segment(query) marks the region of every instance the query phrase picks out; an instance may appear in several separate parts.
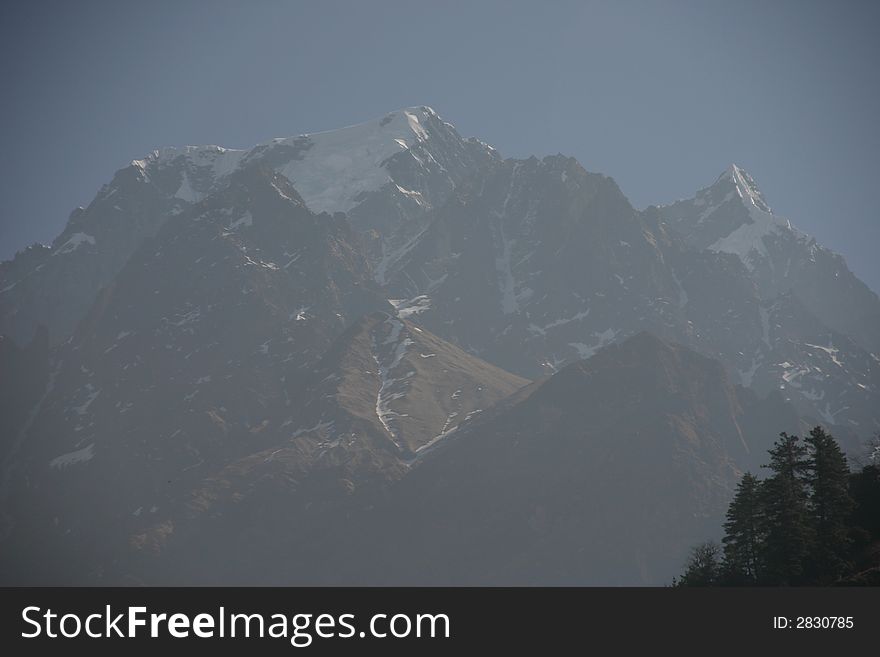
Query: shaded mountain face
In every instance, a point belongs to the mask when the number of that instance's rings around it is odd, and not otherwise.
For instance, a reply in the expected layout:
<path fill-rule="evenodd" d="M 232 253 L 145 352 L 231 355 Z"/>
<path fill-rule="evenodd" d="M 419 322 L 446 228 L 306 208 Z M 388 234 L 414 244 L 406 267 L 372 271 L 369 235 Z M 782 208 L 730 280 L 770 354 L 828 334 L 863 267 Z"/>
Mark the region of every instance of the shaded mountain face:
<path fill-rule="evenodd" d="M 244 581 L 301 584 L 664 584 L 671 580 L 691 544 L 717 532 L 740 471 L 763 459 L 773 436 L 746 431 L 760 425 L 800 430 L 799 418 L 778 394 L 761 401 L 749 391 L 729 383 L 719 363 L 644 333 L 604 349 L 589 360 L 572 364 L 553 376 L 526 387 L 448 431 L 381 494 L 362 491 L 344 507 L 321 507 L 321 518 L 285 528 L 269 515 L 255 521 L 256 507 L 278 509 L 281 502 L 245 493 L 245 535 L 273 535 L 275 541 L 236 574 Z M 176 562 L 208 551 L 201 531 L 188 546 L 177 545 Z M 254 529 L 262 521 L 272 528 Z M 209 577 L 189 571 L 188 577 Z"/>
<path fill-rule="evenodd" d="M 41 403 L 16 456 L 18 479 L 9 504 L 19 511 L 20 519 L 34 518 L 38 530 L 69 538 L 71 554 L 88 551 L 87 543 L 139 522 L 138 518 L 177 503 L 205 473 L 254 452 L 277 437 L 292 401 L 289 393 L 301 386 L 335 338 L 367 311 L 392 310 L 375 285 L 349 225 L 339 216 L 313 215 L 284 178 L 270 170 L 250 169 L 239 171 L 228 187 L 165 223 L 154 238 L 144 243 L 97 299 L 72 338 L 56 351 L 51 388 Z M 106 550 L 120 547 L 108 540 Z"/>
<path fill-rule="evenodd" d="M 766 400 L 760 409 L 752 392 L 728 383 L 721 364 L 642 332 L 521 391 L 503 405 L 466 423 L 398 485 L 388 517 L 411 518 L 395 545 L 406 545 L 405 553 L 393 552 L 384 565 L 407 563 L 402 581 L 438 584 L 666 584 L 677 571 L 687 546 L 717 531 L 732 489 L 742 468 L 755 466 L 772 437 L 742 431 L 755 420 L 797 431 L 799 419 L 779 397 Z"/>
<path fill-rule="evenodd" d="M 688 295 L 686 309 L 689 326 L 687 341 L 702 353 L 712 355 L 723 363 L 732 379 L 762 395 L 777 390 L 813 423 L 835 428 L 836 435 L 850 450 L 859 451 L 861 441 L 877 427 L 878 381 L 878 360 L 848 336 L 834 331 L 814 316 L 792 290 L 771 299 L 762 299 L 753 281 L 738 258 L 731 255 L 685 250 L 668 257 Z"/>
<path fill-rule="evenodd" d="M 203 582 L 271 583 L 279 572 L 291 583 L 400 582 L 564 582 L 567 571 L 580 583 L 658 582 L 681 565 L 688 539 L 709 536 L 739 471 L 760 467 L 767 442 L 782 429 L 798 431 L 798 417 L 824 425 L 851 446 L 880 429 L 877 299 L 830 253 L 774 215 L 750 175 L 734 166 L 693 199 L 637 212 L 611 178 L 586 171 L 571 157 L 507 160 L 481 141 L 463 138 L 431 109 L 417 106 L 338 131 L 268 141 L 244 152 L 212 146 L 163 149 L 119 171 L 86 209 L 77 210 L 52 246 L 33 246 L 0 267 L 0 358 L 4 477 L 0 493 L 7 572 L 51 582 Z M 576 560 L 573 544 L 619 579 L 614 582 Z M 640 527 L 611 517 L 618 500 Z M 655 530 L 661 538 L 654 553 L 647 538 Z"/>
<path fill-rule="evenodd" d="M 342 507 L 354 491 L 367 497 L 401 475 L 422 449 L 470 415 L 509 395 L 527 382 L 478 359 L 398 317 L 373 280 L 356 235 L 341 215 L 311 214 L 285 177 L 267 168 L 249 167 L 236 172 L 227 187 L 167 221 L 136 253 L 98 298 L 70 341 L 58 350 L 52 384 L 15 455 L 15 480 L 5 504 L 18 510 L 6 531 L 17 530 L 10 565 L 58 563 L 60 569 L 45 568 L 46 581 L 118 582 L 123 573 L 133 577 L 136 561 L 190 546 L 187 535 L 238 536 L 242 550 L 258 549 L 261 542 L 239 531 L 238 507 L 278 495 L 289 521 L 320 529 L 322 516 L 316 510 Z"/>
<path fill-rule="evenodd" d="M 35 419 L 41 401 L 50 381 L 50 365 L 47 330 L 42 326 L 30 344 L 21 349 L 10 339 L 0 335 L 0 541 L 7 537 L 14 520 L 14 511 L 8 504 L 11 486 L 18 464 L 16 456 L 28 436 L 29 430 Z"/>
<path fill-rule="evenodd" d="M 378 312 L 356 323 L 340 336 L 299 394 L 291 412 L 308 426 L 282 422 L 281 430 L 265 429 L 264 441 L 249 441 L 254 452 L 203 468 L 175 488 L 180 496 L 156 508 L 127 508 L 115 516 L 112 526 L 96 528 L 92 518 L 89 537 L 109 553 L 70 576 L 71 557 L 97 551 L 64 536 L 69 581 L 158 583 L 373 584 L 664 584 L 676 573 L 691 543 L 718 532 L 726 505 L 743 469 L 757 467 L 772 439 L 768 425 L 798 432 L 802 427 L 795 411 L 777 394 L 763 399 L 729 382 L 719 362 L 642 333 L 531 385 L 507 375 L 408 323 Z M 393 411 L 401 416 L 437 418 L 425 432 L 396 433 L 385 428 L 374 405 L 382 387 L 373 356 L 382 362 L 382 344 L 396 335 L 420 361 L 399 363 L 417 369 Z M 483 395 L 483 412 L 470 411 L 441 432 L 459 405 L 471 403 L 460 391 Z M 407 439 L 426 448 L 399 447 Z M 426 347 L 437 355 L 422 359 Z"/>
<path fill-rule="evenodd" d="M 789 260 L 832 257 L 772 214 L 749 174 L 734 166 L 694 201 L 636 212 L 611 179 L 584 171 L 574 160 L 558 156 L 497 164 L 457 191 L 447 204 L 431 212 L 426 229 L 382 262 L 385 287 L 401 308 L 437 334 L 506 369 L 531 378 L 557 371 L 566 364 L 590 356 L 603 346 L 644 330 L 686 344 L 721 361 L 733 379 L 762 393 L 778 388 L 808 417 L 833 427 L 853 446 L 880 427 L 880 388 L 876 379 L 878 359 L 858 336 L 875 334 L 867 324 L 849 334 L 839 318 L 829 324 L 821 318 L 838 315 L 811 302 L 816 289 L 804 292 L 795 275 L 771 280 L 773 272 L 783 272 Z M 846 308 L 847 317 L 867 316 L 877 304 L 876 296 L 865 288 L 867 296 Z M 829 292 L 841 271 L 814 267 L 811 272 L 827 281 L 829 305 L 847 296 Z M 790 382 L 795 370 L 811 374 L 808 388 Z"/>
<path fill-rule="evenodd" d="M 609 177 L 587 173 L 575 160 L 558 156 L 541 160 L 505 161 L 435 212 L 428 229 L 391 258 L 385 272 L 389 293 L 408 299 L 406 305 L 419 321 L 441 335 L 510 370 L 532 377 L 554 372 L 564 363 L 587 357 L 615 339 L 647 327 L 662 335 L 679 335 L 685 322 L 679 308 L 680 289 L 652 232 Z"/>
<path fill-rule="evenodd" d="M 17 254 L 13 260 L 0 263 L 0 332 L 20 344 L 26 344 L 34 335 L 39 325 L 47 327 L 51 344 L 56 345 L 67 339 L 92 303 L 99 289 L 110 282 L 144 240 L 154 235 L 165 218 L 181 210 L 180 206 L 150 182 L 142 168 L 133 165 L 117 172 L 112 181 L 101 189 L 87 208 L 77 208 L 71 213 L 64 231 L 49 245 L 35 245 Z"/>
<path fill-rule="evenodd" d="M 0 372 L 5 373 L 0 379 L 0 433 L 3 437 L 3 441 L 0 445 L 0 457 L 5 456 L 14 441 L 25 426 L 31 410 L 44 392 L 49 377 L 49 352 L 47 330 L 39 330 L 32 341 L 22 349 L 10 339 L 0 335 Z"/>

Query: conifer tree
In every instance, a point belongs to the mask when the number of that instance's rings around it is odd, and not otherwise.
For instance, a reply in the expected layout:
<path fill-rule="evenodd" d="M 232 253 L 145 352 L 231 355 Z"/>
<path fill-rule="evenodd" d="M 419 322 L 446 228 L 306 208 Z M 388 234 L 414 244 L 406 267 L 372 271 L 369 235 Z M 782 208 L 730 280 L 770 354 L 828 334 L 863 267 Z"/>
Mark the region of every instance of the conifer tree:
<path fill-rule="evenodd" d="M 761 485 L 765 533 L 763 565 L 761 575 L 762 583 L 773 585 L 795 585 L 803 583 L 805 562 L 810 552 L 812 533 L 808 508 L 808 494 L 806 478 L 808 470 L 807 449 L 797 436 L 791 436 L 783 432 L 769 451 L 770 462 L 767 466 L 773 474 Z"/>
<path fill-rule="evenodd" d="M 852 525 L 860 530 L 868 541 L 880 539 L 880 463 L 876 464 L 871 463 L 865 466 L 859 471 L 852 474 L 850 480 L 850 491 L 855 503 L 855 507 L 852 520 Z"/>
<path fill-rule="evenodd" d="M 729 584 L 740 585 L 754 584 L 758 581 L 761 569 L 760 562 L 764 539 L 763 533 L 764 523 L 761 493 L 760 489 L 761 483 L 752 473 L 746 472 L 738 484 L 735 496 L 729 506 L 724 525 L 725 535 L 723 539 L 724 549 L 724 564 L 725 576 Z"/>
<path fill-rule="evenodd" d="M 721 549 L 719 545 L 711 540 L 695 546 L 692 550 L 681 579 L 675 582 L 675 586 L 694 587 L 705 587 L 719 584 L 722 564 L 721 559 Z"/>
<path fill-rule="evenodd" d="M 810 558 L 810 572 L 817 583 L 823 584 L 837 579 L 847 570 L 851 540 L 849 534 L 849 521 L 854 505 L 849 490 L 849 469 L 844 454 L 833 437 L 817 425 L 804 440 L 809 450 L 807 480 L 811 490 L 810 503 L 811 522 L 814 536 Z"/>

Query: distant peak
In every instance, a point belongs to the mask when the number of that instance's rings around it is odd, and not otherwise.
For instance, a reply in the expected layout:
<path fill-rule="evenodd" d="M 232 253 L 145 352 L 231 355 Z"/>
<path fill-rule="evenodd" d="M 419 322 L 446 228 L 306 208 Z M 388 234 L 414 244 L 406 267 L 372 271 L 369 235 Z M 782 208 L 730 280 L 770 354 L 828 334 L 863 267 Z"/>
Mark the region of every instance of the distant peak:
<path fill-rule="evenodd" d="M 743 170 L 735 163 L 731 163 L 723 173 L 719 177 L 719 179 L 723 179 L 734 180 Z"/>
<path fill-rule="evenodd" d="M 229 149 L 216 145 L 188 145 L 184 146 L 172 146 L 164 147 L 155 150 L 144 158 L 132 161 L 132 165 L 143 167 L 148 161 L 155 161 L 164 165 L 183 157 L 198 166 L 208 166 L 214 163 L 217 158 L 230 154 L 239 154 L 244 152 L 236 149 Z"/>
<path fill-rule="evenodd" d="M 426 116 L 437 116 L 437 112 L 431 107 L 426 105 L 419 105 L 405 108 L 399 111 L 402 111 L 422 114 L 422 115 Z"/>
<path fill-rule="evenodd" d="M 771 209 L 765 200 L 753 177 L 741 167 L 735 163 L 731 163 L 723 173 L 718 176 L 715 184 L 724 182 L 734 185 L 739 196 L 747 205 L 751 205 L 760 210 L 767 213 L 772 213 Z"/>
<path fill-rule="evenodd" d="M 238 169 L 256 161 L 272 162 L 271 166 L 290 181 L 312 212 L 349 212 L 369 193 L 378 191 L 393 181 L 393 175 L 387 164 L 398 155 L 396 162 L 413 161 L 421 167 L 426 150 L 430 159 L 461 143 L 461 149 L 468 148 L 452 124 L 443 121 L 429 105 L 414 105 L 389 112 L 365 122 L 318 132 L 301 133 L 295 136 L 270 138 L 246 150 L 234 150 L 212 145 L 161 148 L 142 159 L 132 161 L 131 166 L 138 177 L 168 186 L 175 197 L 185 202 L 197 202 Z"/>
<path fill-rule="evenodd" d="M 380 118 L 339 128 L 332 129 L 320 132 L 306 133 L 298 137 L 303 138 L 318 139 L 333 136 L 345 137 L 350 139 L 367 138 L 375 138 L 380 134 L 386 137 L 390 136 L 410 140 L 422 141 L 427 139 L 428 135 L 421 122 L 438 115 L 433 109 L 427 106 L 412 106 L 388 112 Z M 276 138 L 269 141 L 276 143 L 290 141 L 290 138 Z"/>

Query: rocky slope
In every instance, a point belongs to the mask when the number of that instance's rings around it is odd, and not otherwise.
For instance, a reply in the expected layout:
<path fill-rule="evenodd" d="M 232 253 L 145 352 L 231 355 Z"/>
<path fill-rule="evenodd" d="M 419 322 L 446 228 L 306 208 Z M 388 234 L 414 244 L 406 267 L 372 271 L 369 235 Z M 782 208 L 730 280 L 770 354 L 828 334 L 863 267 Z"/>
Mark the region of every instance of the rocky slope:
<path fill-rule="evenodd" d="M 795 412 L 778 394 L 761 400 L 748 390 L 729 383 L 719 362 L 642 333 L 524 388 L 445 433 L 394 479 L 380 486 L 348 473 L 344 484 L 320 486 L 284 448 L 256 455 L 235 465 L 226 474 L 224 495 L 213 499 L 212 512 L 188 521 L 200 529 L 173 538 L 149 577 L 210 583 L 220 565 L 233 581 L 285 584 L 451 584 L 656 585 L 670 582 L 690 544 L 718 533 L 727 503 L 742 469 L 758 467 L 774 437 L 767 426 L 797 431 L 803 428 Z M 323 443 L 322 450 L 342 452 L 344 448 Z M 307 491 L 311 507 L 300 506 Z"/>
<path fill-rule="evenodd" d="M 553 376 L 520 391 L 506 403 L 465 423 L 399 484 L 388 510 L 369 518 L 369 522 L 400 538 L 389 543 L 406 549 L 386 551 L 379 558 L 380 565 L 344 574 L 373 583 L 386 578 L 407 583 L 605 585 L 668 583 L 690 544 L 717 533 L 733 486 L 744 468 L 755 468 L 775 436 L 755 429 L 756 424 L 799 430 L 799 419 L 778 395 L 760 403 L 750 391 L 728 382 L 721 364 L 643 332 L 619 344 L 607 347 L 590 359 L 571 364 Z M 411 520 L 393 530 L 395 517 Z"/>

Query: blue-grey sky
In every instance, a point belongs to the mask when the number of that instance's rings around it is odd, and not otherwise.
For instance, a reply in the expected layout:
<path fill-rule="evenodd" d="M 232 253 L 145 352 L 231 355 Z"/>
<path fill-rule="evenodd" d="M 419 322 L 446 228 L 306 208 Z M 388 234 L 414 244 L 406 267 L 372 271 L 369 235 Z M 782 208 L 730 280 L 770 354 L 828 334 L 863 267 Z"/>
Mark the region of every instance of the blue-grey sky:
<path fill-rule="evenodd" d="M 329 129 L 375 118 L 400 107 L 428 103 L 463 133 L 488 141 L 507 157 L 561 153 L 576 156 L 587 169 L 612 175 L 637 208 L 688 196 L 711 181 L 732 161 L 751 171 L 774 210 L 846 257 L 852 269 L 875 290 L 880 290 L 878 187 L 880 176 L 879 3 L 835 1 L 539 1 L 263 1 L 43 2 L 5 2 L 0 12 L 0 72 L 3 90 L 0 129 L 5 156 L 0 161 L 0 258 L 30 243 L 52 241 L 74 206 L 87 204 L 115 170 L 159 146 L 210 143 L 243 148 L 270 137 Z"/>

